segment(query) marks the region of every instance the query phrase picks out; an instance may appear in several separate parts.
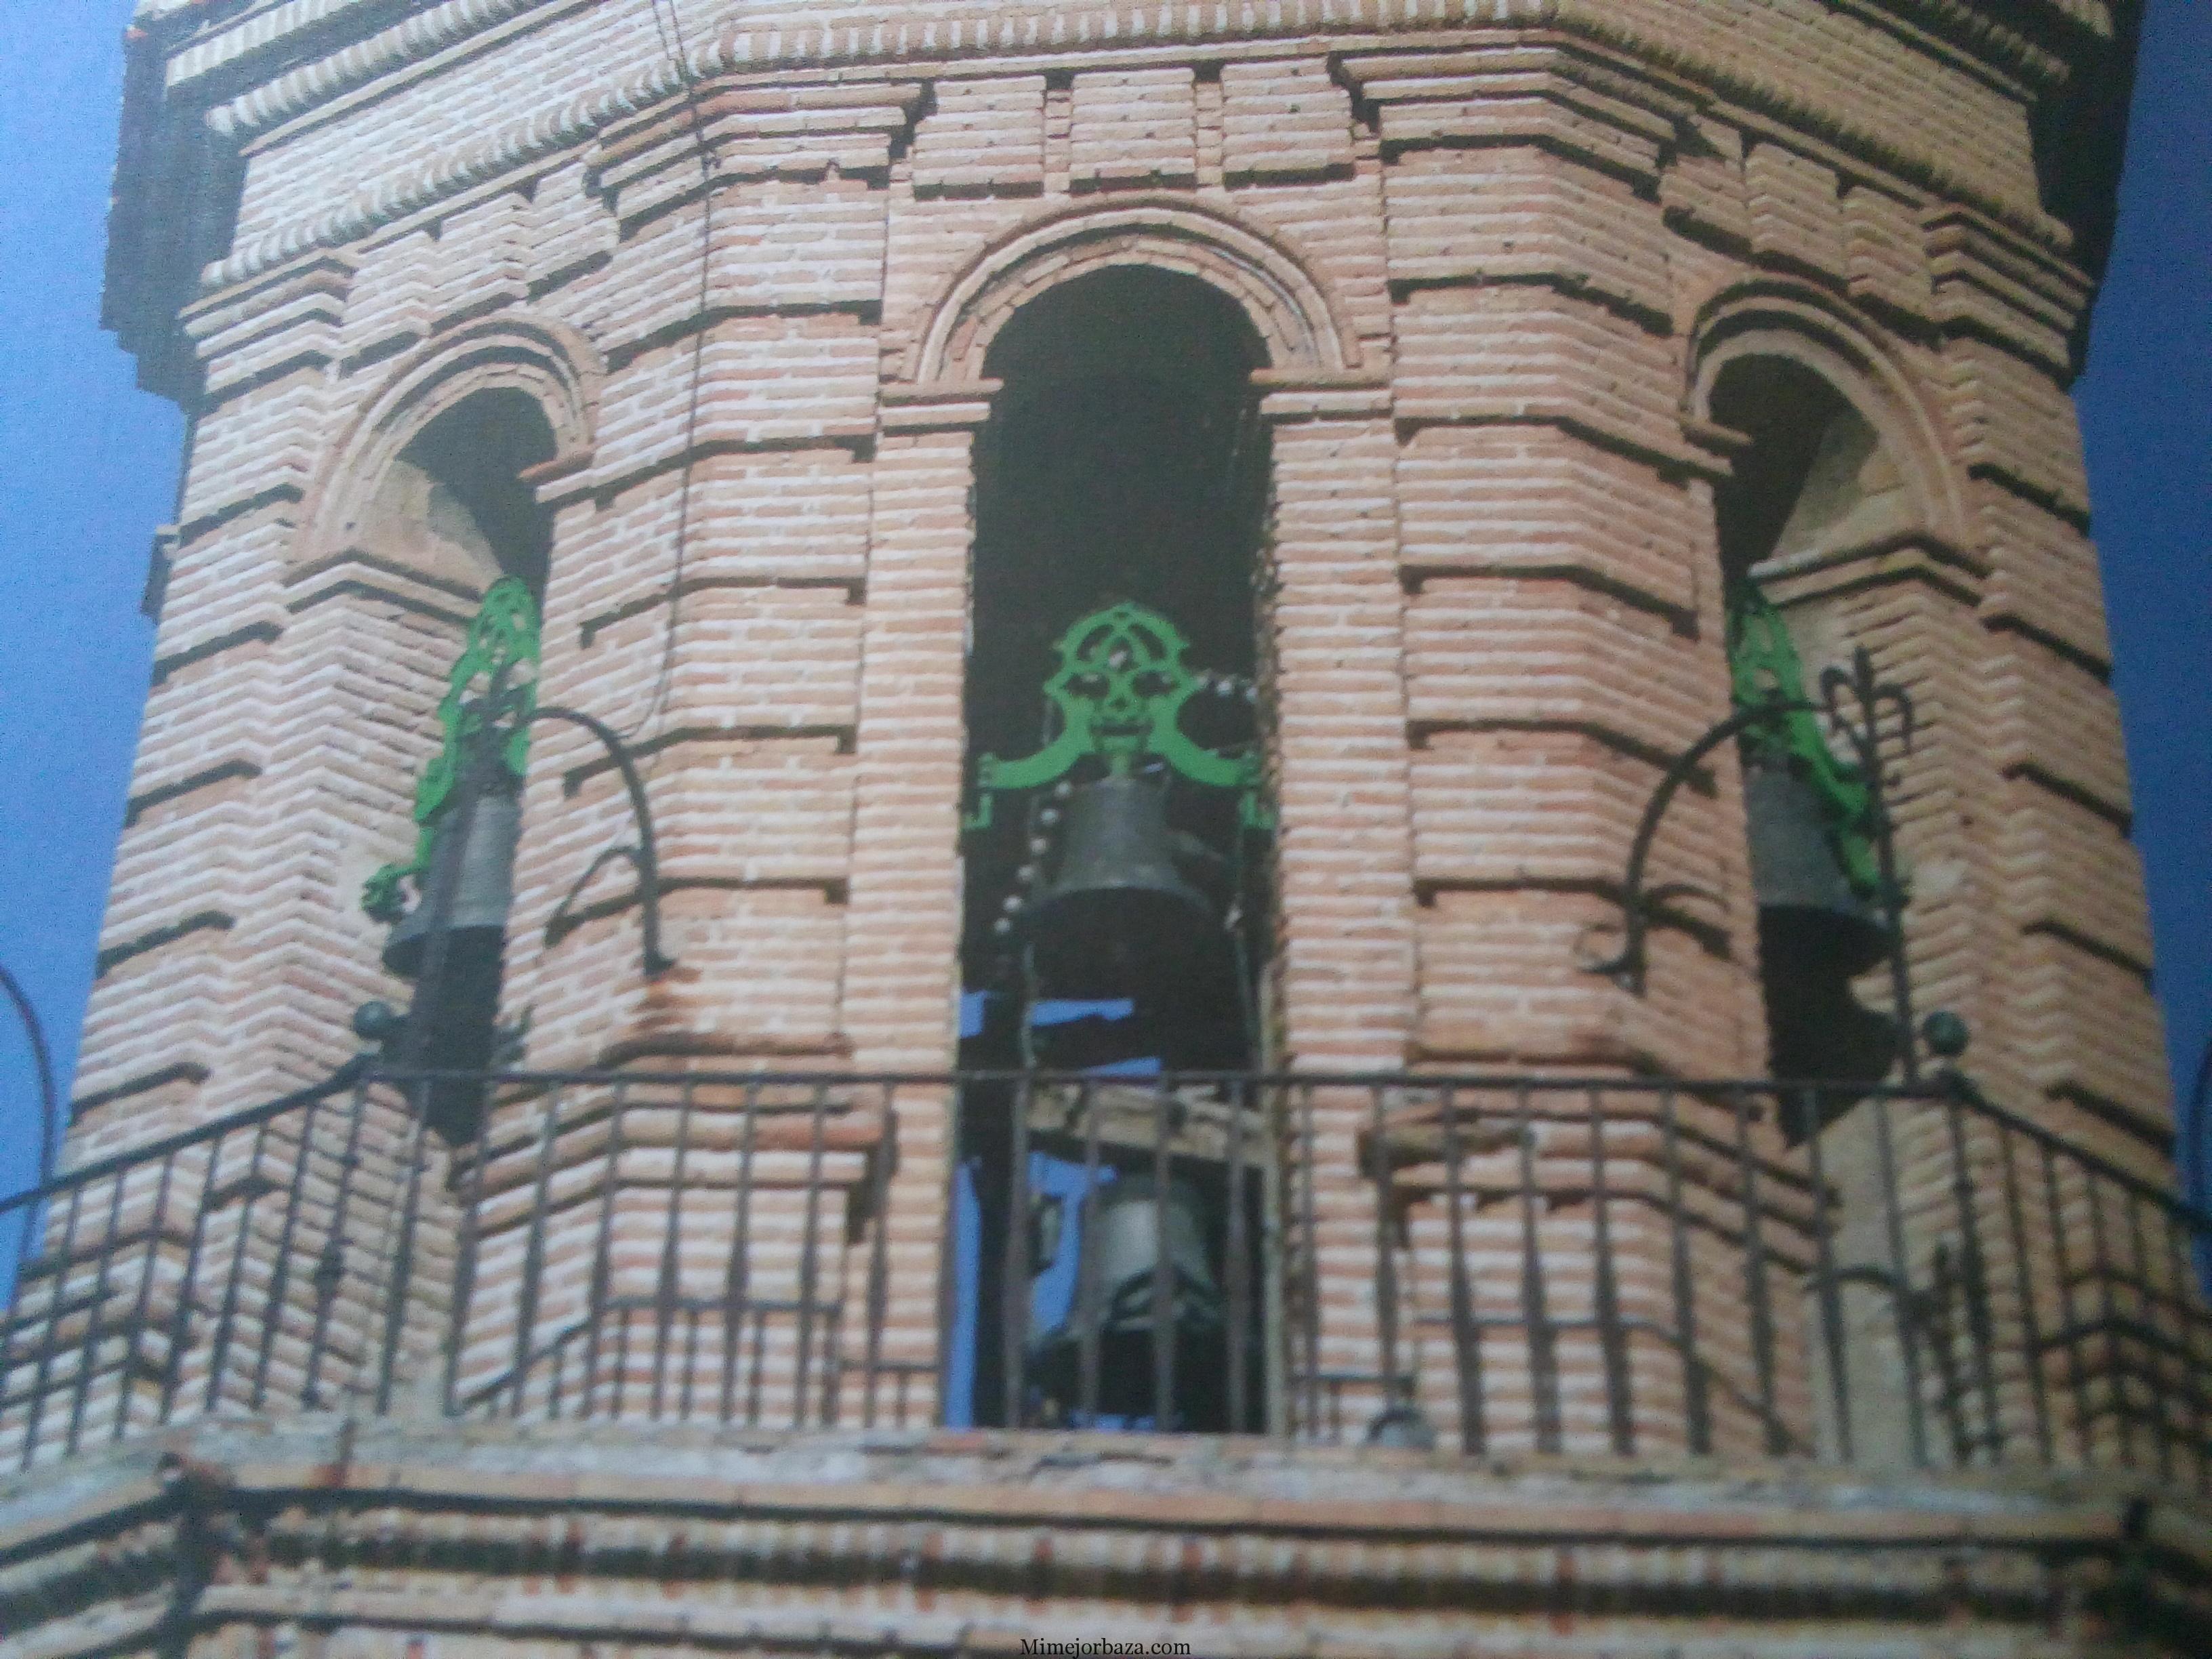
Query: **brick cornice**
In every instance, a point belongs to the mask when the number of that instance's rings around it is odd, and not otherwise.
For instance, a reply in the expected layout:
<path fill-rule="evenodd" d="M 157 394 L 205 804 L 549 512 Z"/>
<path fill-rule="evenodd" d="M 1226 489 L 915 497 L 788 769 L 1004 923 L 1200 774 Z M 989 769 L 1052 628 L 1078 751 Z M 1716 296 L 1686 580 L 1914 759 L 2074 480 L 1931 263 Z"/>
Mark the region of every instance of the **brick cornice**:
<path fill-rule="evenodd" d="M 354 45 L 284 74 L 264 85 L 208 111 L 206 123 L 217 136 L 237 143 L 390 71 L 464 40 L 545 3 L 547 0 L 450 0 Z M 263 17 L 271 21 L 287 13 L 296 14 L 295 33 L 331 28 L 368 0 L 293 0 Z M 222 52 L 223 40 L 186 49 L 171 62 L 169 79 L 173 88 L 240 52 Z M 253 33 L 251 24 L 224 40 Z"/>
<path fill-rule="evenodd" d="M 746 30 L 773 40 L 763 55 L 801 58 L 864 55 L 870 46 L 895 58 L 1155 40 L 1200 40 L 1232 36 L 1297 35 L 1480 21 L 1499 9 L 1490 0 L 1283 0 L 1262 8 L 1121 3 L 1075 9 L 1048 5 L 916 4 L 885 4 L 832 21 L 800 9 L 745 19 Z M 234 138 L 258 131 L 400 65 L 549 4 L 549 0 L 453 0 L 301 67 L 210 111 L 210 124 Z M 1845 0 L 1855 9 L 1894 15 L 2045 86 L 2063 82 L 2064 59 L 2030 34 L 2109 40 L 2114 27 L 2105 0 L 2031 0 L 2024 29 L 1972 0 Z M 176 53 L 166 76 L 172 92 L 279 45 L 341 35 L 378 0 L 282 0 Z M 141 27 L 193 9 L 188 0 L 140 9 Z"/>
<path fill-rule="evenodd" d="M 243 244 L 202 275 L 204 289 L 243 283 L 309 251 L 343 246 L 471 187 L 573 148 L 711 79 L 832 70 L 846 66 L 953 61 L 982 53 L 1044 57 L 1072 51 L 1219 44 L 1323 33 L 1356 46 L 1382 46 L 1407 33 L 1420 33 L 1447 46 L 1469 30 L 1548 28 L 1613 49 L 1821 136 L 1948 198 L 1969 204 L 2029 237 L 2058 246 L 2063 233 L 2027 204 L 1993 200 L 1940 162 L 1911 155 L 1878 130 L 1853 125 L 1800 97 L 1638 29 L 1596 0 L 1280 0 L 1279 7 L 1066 9 L 1037 5 L 995 11 L 990 29 L 981 20 L 901 18 L 897 8 L 842 22 L 741 19 L 694 50 L 684 65 L 667 59 L 549 112 L 542 112 L 444 158 L 378 181 L 335 209 Z M 207 119 L 223 137 L 238 143 L 459 40 L 470 18 L 477 32 L 520 15 L 526 0 L 452 0 L 450 3 L 210 112 Z"/>
<path fill-rule="evenodd" d="M 325 558 L 286 573 L 284 609 L 295 616 L 335 599 L 350 597 L 392 605 L 457 629 L 465 629 L 480 595 L 457 583 L 425 572 L 407 568 L 350 546 Z"/>
<path fill-rule="evenodd" d="M 670 1641 L 702 1652 L 1016 1653 L 1019 1635 L 1084 1614 L 1089 1633 L 1134 1638 L 1170 1620 L 1207 1656 L 1370 1650 L 1439 1659 L 1465 1651 L 1466 1620 L 1518 1607 L 1532 1588 L 1568 1580 L 1614 1617 L 1674 1611 L 1685 1551 L 1723 1567 L 1708 1593 L 1796 1638 L 1832 1631 L 1839 1606 L 1864 1606 L 1917 1651 L 1922 1631 L 2007 1632 L 2026 1622 L 2057 1651 L 2084 1651 L 2047 1630 L 2046 1594 L 2091 1585 L 2130 1558 L 2161 1595 L 2185 1595 L 2207 1575 L 2207 1531 L 2199 1509 L 2150 1480 L 1773 1475 L 1695 1467 L 1608 1472 L 1567 1464 L 1164 1443 L 1156 1437 L 880 1433 L 788 1437 L 615 1427 L 320 1419 L 191 1428 L 156 1446 L 82 1458 L 67 1476 L 0 1487 L 0 1613 L 45 1653 L 91 1652 L 167 1605 L 143 1588 L 185 1573 L 190 1547 L 213 1552 L 191 1620 L 195 1633 L 312 1620 L 318 1627 L 612 1643 Z M 2023 1577 L 2047 1593 L 2018 1600 Z"/>

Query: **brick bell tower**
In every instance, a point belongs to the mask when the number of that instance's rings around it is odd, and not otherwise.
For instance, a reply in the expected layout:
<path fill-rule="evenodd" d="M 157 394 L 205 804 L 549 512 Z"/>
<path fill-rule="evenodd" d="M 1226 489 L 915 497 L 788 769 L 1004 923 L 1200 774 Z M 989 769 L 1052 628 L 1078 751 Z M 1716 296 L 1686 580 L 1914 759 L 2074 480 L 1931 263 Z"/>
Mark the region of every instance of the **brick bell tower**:
<path fill-rule="evenodd" d="M 2171 1196 L 2170 1113 L 2070 381 L 2107 235 L 2137 6 L 2126 0 L 139 0 L 112 230 L 107 321 L 191 421 L 181 514 L 155 545 L 160 641 L 61 1176 L 10 1206 L 25 1238 L 0 1376 L 0 1627 L 31 1653 L 531 1659 L 623 1654 L 1838 1655 L 2198 1652 L 2212 1607 L 2212 1328 L 2195 1285 L 2205 1224 Z"/>

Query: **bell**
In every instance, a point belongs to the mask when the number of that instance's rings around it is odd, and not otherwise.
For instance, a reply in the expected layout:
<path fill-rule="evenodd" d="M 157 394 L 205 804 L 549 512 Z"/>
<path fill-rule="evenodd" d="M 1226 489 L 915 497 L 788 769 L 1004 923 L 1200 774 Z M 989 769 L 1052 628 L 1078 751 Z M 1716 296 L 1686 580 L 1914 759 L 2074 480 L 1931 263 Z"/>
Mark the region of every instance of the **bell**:
<path fill-rule="evenodd" d="M 416 1025 L 408 1054 L 411 1064 L 430 1073 L 481 1073 L 491 1067 L 501 987 L 506 925 L 512 901 L 513 866 L 521 817 L 519 795 L 510 791 L 493 791 L 477 798 L 457 872 L 435 985 L 418 984 L 410 1021 Z M 436 878 L 455 818 L 448 817 L 435 833 L 423 897 L 393 928 L 382 956 L 386 967 L 396 975 L 419 981 L 429 966 Z M 484 1091 L 480 1080 L 465 1076 L 442 1076 L 418 1083 L 419 1107 L 429 1126 L 452 1145 L 472 1140 L 481 1122 Z"/>
<path fill-rule="evenodd" d="M 514 859 L 520 832 L 520 800 L 514 792 L 495 791 L 480 795 L 471 816 L 447 922 L 448 963 L 458 956 L 482 954 L 485 938 L 502 943 L 512 901 Z M 434 831 L 428 871 L 422 880 L 422 897 L 393 927 L 383 952 L 384 965 L 393 974 L 412 980 L 424 969 L 434 921 L 434 884 L 456 817 L 449 815 Z"/>
<path fill-rule="evenodd" d="M 1188 1412 L 1155 1413 L 1152 1398 L 1156 1266 L 1165 1253 L 1168 1310 L 1176 1332 L 1177 1394 L 1199 1396 L 1218 1381 L 1224 1299 L 1206 1252 L 1201 1200 L 1188 1182 L 1170 1181 L 1164 1206 L 1154 1179 L 1139 1174 L 1095 1188 L 1084 1201 L 1074 1296 L 1066 1319 L 1038 1343 L 1030 1374 L 1045 1395 L 1073 1407 L 1084 1397 L 1079 1366 L 1086 1333 L 1095 1337 L 1098 1356 L 1097 1405 L 1102 1413 L 1120 1416 L 1188 1417 Z"/>
<path fill-rule="evenodd" d="M 1220 924 L 1206 898 L 1175 866 L 1164 791 L 1138 777 L 1108 776 L 1077 788 L 1067 803 L 1055 875 L 1030 912 L 1030 929 L 1041 986 L 1048 995 L 1073 1000 L 1132 996 L 1211 974 L 1224 948 Z"/>
<path fill-rule="evenodd" d="M 1763 936 L 1775 933 L 1787 956 L 1816 960 L 1846 980 L 1881 961 L 1888 949 L 1888 934 L 1865 902 L 1854 891 L 1832 847 L 1824 815 L 1812 786 L 1791 769 L 1754 763 L 1747 767 L 1744 777 L 1752 867 Z"/>
<path fill-rule="evenodd" d="M 1879 1080 L 1893 1065 L 1898 1048 L 1894 1020 L 1863 1006 L 1852 993 L 1850 980 L 1881 961 L 1889 948 L 1888 933 L 1851 887 L 1832 849 L 1819 802 L 1810 784 L 1790 769 L 1754 763 L 1746 769 L 1745 781 L 1772 1073 L 1779 1079 L 1848 1084 Z M 1785 1101 L 1782 1127 L 1793 1145 L 1824 1126 L 1860 1097 L 1860 1091 L 1844 1087 Z"/>
<path fill-rule="evenodd" d="M 1786 1139 L 1794 1146 L 1826 1126 L 1864 1096 L 1863 1085 L 1880 1081 L 1893 1066 L 1899 1049 L 1897 1021 L 1866 1007 L 1854 997 L 1848 980 L 1832 967 L 1792 962 L 1788 941 L 1774 927 L 1762 927 L 1761 938 L 1767 961 L 1764 975 L 1771 1069 L 1778 1079 L 1842 1085 L 1787 1092 L 1780 1103 L 1780 1122 Z"/>

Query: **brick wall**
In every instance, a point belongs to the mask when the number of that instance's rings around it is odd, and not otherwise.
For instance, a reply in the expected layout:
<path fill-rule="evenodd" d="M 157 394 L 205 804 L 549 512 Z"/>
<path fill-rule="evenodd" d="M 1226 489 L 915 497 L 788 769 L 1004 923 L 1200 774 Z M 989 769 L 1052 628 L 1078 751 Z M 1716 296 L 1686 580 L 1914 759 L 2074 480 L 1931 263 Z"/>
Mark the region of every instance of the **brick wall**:
<path fill-rule="evenodd" d="M 550 939 L 541 923 L 600 850 L 629 836 L 623 796 L 582 733 L 544 732 L 532 769 L 507 997 L 536 1063 L 939 1067 L 955 1029 L 971 442 L 999 388 L 980 376 L 992 336 L 1027 299 L 1085 270 L 1142 262 L 1218 286 L 1245 307 L 1270 359 L 1257 380 L 1274 459 L 1267 633 L 1279 838 L 1278 1060 L 1315 1066 L 1758 1072 L 1765 1063 L 1753 909 L 1734 757 L 1676 805 L 1653 875 L 1695 887 L 1690 924 L 1662 929 L 1642 995 L 1583 969 L 1618 935 L 1618 879 L 1640 807 L 1666 763 L 1727 708 L 1712 498 L 1733 448 L 1703 404 L 1729 351 L 1792 356 L 1849 397 L 1915 480 L 1911 533 L 1790 573 L 1776 591 L 1820 655 L 1863 643 L 1920 702 L 1923 732 L 1898 775 L 1915 963 L 1928 997 L 1974 1021 L 1973 1066 L 2000 1097 L 2163 1177 L 2167 1107 L 2063 341 L 2088 292 L 2035 198 L 2026 118 L 2042 49 L 1998 30 L 1972 49 L 1867 8 L 1736 0 L 1106 8 L 855 3 L 732 21 L 704 0 L 675 9 L 691 56 L 676 64 L 646 3 L 513 7 L 485 0 L 309 60 L 241 93 L 250 48 L 209 21 L 166 94 L 242 147 L 246 184 L 234 242 L 184 319 L 204 372 L 157 668 L 86 1039 L 72 1158 L 89 1158 L 306 1081 L 349 1053 L 346 1015 L 386 981 L 358 881 L 409 842 L 404 808 L 469 591 L 355 544 L 343 513 L 447 392 L 514 385 L 544 403 L 562 453 L 533 477 L 555 522 L 542 692 L 610 721 L 641 750 L 659 823 L 672 975 L 647 984 L 622 866 L 580 895 L 584 925 Z M 919 1364 L 933 1340 L 947 1124 L 925 1094 L 900 1126 L 890 1343 Z M 1324 1105 L 1320 1271 L 1363 1260 L 1374 1218 L 1353 1169 L 1358 1125 Z M 1328 1363 L 1373 1372 L 1374 1333 L 1350 1317 Z M 1434 1273 L 1439 1231 L 1419 1221 L 1414 1268 Z"/>

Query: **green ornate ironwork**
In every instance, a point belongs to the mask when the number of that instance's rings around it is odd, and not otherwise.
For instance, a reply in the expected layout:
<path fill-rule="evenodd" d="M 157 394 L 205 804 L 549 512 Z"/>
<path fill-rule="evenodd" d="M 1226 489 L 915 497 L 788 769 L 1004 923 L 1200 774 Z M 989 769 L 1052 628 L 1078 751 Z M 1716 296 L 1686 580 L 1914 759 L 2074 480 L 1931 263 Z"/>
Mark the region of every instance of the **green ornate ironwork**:
<path fill-rule="evenodd" d="M 1059 733 L 1036 753 L 1011 761 L 986 754 L 977 763 L 978 805 L 968 827 L 988 827 L 996 794 L 1036 789 L 1060 780 L 1087 759 L 1102 761 L 1109 775 L 1127 775 L 1142 758 L 1155 758 L 1187 780 L 1203 786 L 1241 792 L 1240 817 L 1249 828 L 1267 828 L 1271 820 L 1261 799 L 1261 763 L 1258 753 L 1216 750 L 1198 744 L 1181 729 L 1183 707 L 1212 683 L 1186 665 L 1188 643 L 1168 618 L 1142 605 L 1125 601 L 1082 617 L 1054 645 L 1059 666 L 1042 689 L 1059 715 Z"/>
<path fill-rule="evenodd" d="M 1833 849 L 1851 886 L 1863 897 L 1880 898 L 1882 883 L 1872 825 L 1872 795 L 1860 767 L 1838 758 L 1829 745 L 1808 692 L 1802 663 L 1783 617 L 1753 582 L 1736 583 L 1728 605 L 1727 644 L 1734 702 L 1740 710 L 1776 704 L 1776 717 L 1746 728 L 1741 739 L 1752 757 L 1796 771 L 1811 785 L 1821 806 Z"/>
<path fill-rule="evenodd" d="M 419 830 L 411 860 L 386 866 L 369 878 L 363 890 L 362 908 L 374 920 L 393 922 L 404 912 L 402 880 L 421 878 L 428 867 L 438 822 L 451 805 L 471 744 L 489 729 L 505 728 L 497 745 L 500 762 L 519 779 L 524 775 L 529 746 L 529 727 L 536 709 L 535 673 L 540 655 L 539 621 L 535 601 L 521 580 L 507 576 L 489 588 L 448 678 L 448 689 L 437 710 L 444 735 L 441 752 L 427 765 L 418 783 L 412 816 Z"/>

